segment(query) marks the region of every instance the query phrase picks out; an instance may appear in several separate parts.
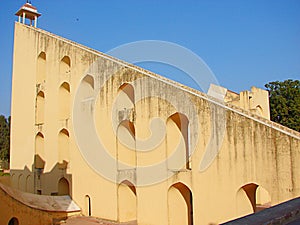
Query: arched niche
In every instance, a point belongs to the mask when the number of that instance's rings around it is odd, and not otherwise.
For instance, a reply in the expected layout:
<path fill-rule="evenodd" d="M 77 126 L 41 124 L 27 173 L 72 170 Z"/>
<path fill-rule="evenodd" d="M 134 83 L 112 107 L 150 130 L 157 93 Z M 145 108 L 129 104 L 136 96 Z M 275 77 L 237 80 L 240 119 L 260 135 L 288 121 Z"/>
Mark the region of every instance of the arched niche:
<path fill-rule="evenodd" d="M 70 195 L 70 187 L 69 183 L 67 179 L 63 177 L 63 178 L 60 179 L 58 183 L 58 195 L 61 196 L 66 195 Z"/>
<path fill-rule="evenodd" d="M 90 86 L 91 89 L 94 89 L 94 78 L 90 75 L 86 75 L 83 79 L 83 83 L 84 83 L 89 86 Z"/>
<path fill-rule="evenodd" d="M 124 222 L 133 221 L 137 219 L 137 202 L 136 189 L 134 185 L 130 182 L 126 180 L 119 184 L 118 189 L 118 218 L 119 222 Z"/>
<path fill-rule="evenodd" d="M 184 114 L 176 112 L 168 118 L 166 123 L 167 125 L 167 143 L 168 165 L 168 169 L 174 170 L 187 169 L 191 169 L 191 164 L 189 161 L 189 120 Z"/>
<path fill-rule="evenodd" d="M 261 106 L 259 105 L 256 106 L 256 111 L 259 116 L 263 116 L 263 110 Z"/>
<path fill-rule="evenodd" d="M 70 86 L 68 82 L 64 82 L 60 85 L 59 90 L 59 118 L 60 120 L 64 120 L 70 118 L 70 107 L 71 109 L 70 100 Z"/>
<path fill-rule="evenodd" d="M 193 198 L 191 190 L 184 184 L 180 182 L 177 183 L 172 185 L 168 190 L 168 217 L 169 225 L 178 225 L 176 224 L 185 225 L 193 225 Z"/>
<path fill-rule="evenodd" d="M 134 122 L 132 122 L 128 120 L 125 120 L 121 122 L 119 126 L 119 127 L 121 126 L 125 128 L 128 132 L 128 135 L 129 133 L 134 140 L 135 138 L 135 127 L 133 123 Z"/>
<path fill-rule="evenodd" d="M 11 218 L 8 224 L 9 225 L 19 225 L 19 221 L 16 217 L 12 217 L 14 218 Z"/>
<path fill-rule="evenodd" d="M 82 79 L 81 86 L 80 91 L 81 91 L 80 95 L 82 96 L 82 100 L 90 98 L 94 95 L 94 88 L 95 82 L 93 76 L 89 75 L 87 75 Z"/>
<path fill-rule="evenodd" d="M 85 212 L 86 216 L 92 216 L 91 201 L 91 197 L 88 195 L 86 195 L 85 198 Z"/>
<path fill-rule="evenodd" d="M 69 133 L 67 129 L 61 129 L 58 135 L 58 159 L 59 163 L 63 163 L 64 161 L 69 162 Z"/>
<path fill-rule="evenodd" d="M 35 158 L 43 159 L 45 158 L 45 154 L 44 135 L 40 132 L 39 131 L 36 135 L 35 140 L 35 153 L 36 157 Z M 43 169 L 44 167 L 44 162 L 41 160 L 35 160 L 35 168 L 38 168 Z"/>
<path fill-rule="evenodd" d="M 24 185 L 25 187 L 24 175 L 22 174 L 21 173 L 18 177 L 18 189 L 22 191 L 26 190 L 25 189 Z"/>
<path fill-rule="evenodd" d="M 17 177 L 15 173 L 11 173 L 10 176 L 10 181 L 13 187 L 16 188 L 17 186 Z"/>
<path fill-rule="evenodd" d="M 95 83 L 94 81 L 94 77 L 90 75 L 87 75 L 81 80 L 80 87 L 77 92 L 76 95 L 80 96 L 80 104 L 81 110 L 83 110 L 87 112 L 93 113 L 94 109 L 93 103 L 95 98 L 94 93 L 94 87 Z"/>
<path fill-rule="evenodd" d="M 117 107 L 118 113 L 118 118 L 119 122 L 123 121 L 124 120 L 129 120 L 133 121 L 134 119 L 134 104 L 135 98 L 134 93 L 134 89 L 132 85 L 127 83 L 123 83 L 118 89 L 118 90 L 115 102 L 115 106 Z"/>
<path fill-rule="evenodd" d="M 264 209 L 271 207 L 271 197 L 269 193 L 266 189 L 261 186 L 258 186 L 256 190 L 256 208 L 255 212 L 258 212 Z"/>
<path fill-rule="evenodd" d="M 39 91 L 36 98 L 36 124 L 43 124 L 44 122 L 45 106 L 45 95 L 43 91 Z"/>
<path fill-rule="evenodd" d="M 64 76 L 65 75 L 69 75 L 71 72 L 71 60 L 69 56 L 65 56 L 61 59 L 60 64 L 60 68 L 59 66 L 60 72 L 60 74 Z"/>
<path fill-rule="evenodd" d="M 265 208 L 267 208 L 271 206 L 271 198 L 267 190 L 260 186 L 254 183 L 250 183 L 243 186 L 237 191 L 236 200 L 236 208 L 237 216 L 239 217 L 243 216 L 260 211 Z"/>
<path fill-rule="evenodd" d="M 132 85 L 128 83 L 125 83 L 121 85 L 118 90 L 118 95 L 119 103 L 121 103 L 123 108 L 132 108 L 134 107 L 134 103 L 135 99 L 134 89 Z"/>
<path fill-rule="evenodd" d="M 33 185 L 33 180 L 31 175 L 29 175 L 26 177 L 25 188 L 25 192 L 33 193 L 34 192 Z"/>
<path fill-rule="evenodd" d="M 36 83 L 39 84 L 44 83 L 46 79 L 46 54 L 45 52 L 41 52 L 38 57 L 37 60 L 37 72 Z"/>
<path fill-rule="evenodd" d="M 136 145 L 135 138 L 135 128 L 133 123 L 128 120 L 125 120 L 120 123 L 117 129 L 117 137 L 116 135 L 117 141 L 117 151 L 118 169 L 121 170 L 131 169 L 136 167 L 136 154 L 135 147 L 136 149 L 135 143 Z"/>

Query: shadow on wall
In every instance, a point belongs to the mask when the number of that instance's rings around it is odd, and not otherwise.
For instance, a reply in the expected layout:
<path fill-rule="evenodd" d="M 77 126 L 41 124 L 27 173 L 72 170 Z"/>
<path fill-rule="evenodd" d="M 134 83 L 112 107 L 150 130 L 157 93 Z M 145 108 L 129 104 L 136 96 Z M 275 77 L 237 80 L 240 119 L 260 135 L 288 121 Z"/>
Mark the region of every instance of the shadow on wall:
<path fill-rule="evenodd" d="M 72 175 L 67 173 L 68 162 L 64 161 L 61 163 L 57 162 L 51 171 L 45 173 L 44 170 L 46 162 L 38 155 L 34 155 L 34 163 L 31 171 L 26 165 L 23 170 L 16 170 L 12 169 L 10 172 L 11 176 L 11 186 L 21 191 L 27 192 L 35 194 L 57 196 L 68 195 L 72 197 Z"/>

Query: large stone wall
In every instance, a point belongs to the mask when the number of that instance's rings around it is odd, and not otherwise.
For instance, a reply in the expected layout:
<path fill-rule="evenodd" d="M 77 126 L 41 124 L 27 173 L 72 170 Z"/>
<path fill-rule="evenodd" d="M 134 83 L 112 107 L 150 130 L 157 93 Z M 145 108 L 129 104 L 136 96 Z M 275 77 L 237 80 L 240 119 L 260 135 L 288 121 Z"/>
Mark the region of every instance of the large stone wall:
<path fill-rule="evenodd" d="M 171 224 L 181 220 L 180 225 L 220 223 L 296 197 L 300 195 L 299 181 L 300 169 L 297 163 L 300 159 L 300 134 L 235 106 L 223 103 L 202 93 L 135 66 L 131 65 L 47 32 L 16 23 L 15 38 L 12 107 L 12 134 L 11 167 L 12 174 L 36 176 L 37 171 L 43 172 L 43 181 L 39 184 L 43 194 L 59 193 L 59 179 L 64 178 L 70 181 L 70 192 L 74 200 L 80 205 L 84 214 L 118 221 L 137 220 L 139 225 Z M 17 179 L 11 179 L 15 187 L 22 186 L 22 182 Z M 33 192 L 37 191 L 36 182 L 32 182 L 33 188 L 25 188 Z M 39 164 L 36 160 L 37 156 L 41 159 Z"/>

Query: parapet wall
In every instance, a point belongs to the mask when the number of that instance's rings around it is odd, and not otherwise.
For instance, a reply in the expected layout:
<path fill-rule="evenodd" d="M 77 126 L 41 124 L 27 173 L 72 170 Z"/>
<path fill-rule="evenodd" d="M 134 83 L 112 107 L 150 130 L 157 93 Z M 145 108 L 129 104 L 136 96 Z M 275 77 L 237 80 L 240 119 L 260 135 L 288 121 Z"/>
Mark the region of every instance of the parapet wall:
<path fill-rule="evenodd" d="M 80 213 L 80 210 L 68 196 L 43 196 L 35 195 L 19 191 L 11 188 L 0 183 L 0 224 L 4 225 L 9 223 L 13 218 L 23 225 L 51 225 L 55 222 L 66 218 L 71 215 L 75 215 Z"/>

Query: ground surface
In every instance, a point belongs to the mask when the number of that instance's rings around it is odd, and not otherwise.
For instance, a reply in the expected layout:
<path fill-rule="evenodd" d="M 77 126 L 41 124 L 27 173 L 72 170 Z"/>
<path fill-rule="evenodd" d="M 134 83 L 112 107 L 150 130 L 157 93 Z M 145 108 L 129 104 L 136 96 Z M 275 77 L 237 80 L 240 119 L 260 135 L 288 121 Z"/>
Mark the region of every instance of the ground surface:
<path fill-rule="evenodd" d="M 137 225 L 136 221 L 129 222 L 123 223 L 118 223 L 111 221 L 104 220 L 96 218 L 88 217 L 70 217 L 65 222 L 61 222 L 58 224 L 65 225 L 83 225 L 81 224 L 88 225 L 124 225 Z"/>

